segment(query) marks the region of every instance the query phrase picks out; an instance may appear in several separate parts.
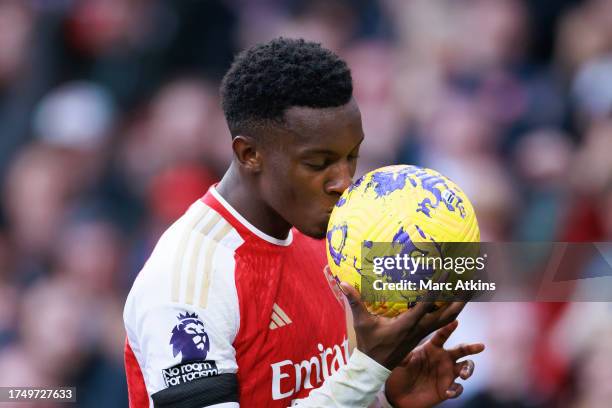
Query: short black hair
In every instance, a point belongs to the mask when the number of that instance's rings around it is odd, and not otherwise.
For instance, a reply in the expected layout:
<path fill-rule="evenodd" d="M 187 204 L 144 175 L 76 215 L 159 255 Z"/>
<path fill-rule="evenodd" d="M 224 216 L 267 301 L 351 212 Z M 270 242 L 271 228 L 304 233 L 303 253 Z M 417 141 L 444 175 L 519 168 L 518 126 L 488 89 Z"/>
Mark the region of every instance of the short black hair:
<path fill-rule="evenodd" d="M 350 70 L 345 62 L 330 50 L 323 48 L 321 44 L 300 39 L 289 39 L 281 37 L 266 43 L 256 45 L 238 54 L 222 81 L 220 90 L 224 114 L 232 136 L 273 122 L 282 123 L 284 111 L 295 106 L 317 108 L 335 107 L 344 105 L 349 102 L 352 96 L 352 80 Z"/>

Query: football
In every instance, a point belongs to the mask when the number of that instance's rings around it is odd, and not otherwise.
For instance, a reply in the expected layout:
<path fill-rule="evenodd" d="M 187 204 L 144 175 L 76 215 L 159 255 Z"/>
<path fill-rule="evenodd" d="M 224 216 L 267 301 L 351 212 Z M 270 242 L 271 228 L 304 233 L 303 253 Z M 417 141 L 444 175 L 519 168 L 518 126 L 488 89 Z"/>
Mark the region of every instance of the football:
<path fill-rule="evenodd" d="M 348 282 L 361 292 L 362 298 L 371 313 L 392 317 L 404 312 L 429 291 L 435 288 L 436 283 L 442 277 L 445 284 L 468 280 L 476 266 L 473 262 L 469 265 L 453 261 L 478 258 L 480 235 L 477 220 L 472 205 L 463 191 L 452 181 L 434 170 L 408 165 L 394 165 L 371 171 L 353 183 L 341 196 L 331 214 L 326 237 L 326 245 L 329 268 L 335 280 Z M 441 292 L 452 292 L 451 285 Z"/>

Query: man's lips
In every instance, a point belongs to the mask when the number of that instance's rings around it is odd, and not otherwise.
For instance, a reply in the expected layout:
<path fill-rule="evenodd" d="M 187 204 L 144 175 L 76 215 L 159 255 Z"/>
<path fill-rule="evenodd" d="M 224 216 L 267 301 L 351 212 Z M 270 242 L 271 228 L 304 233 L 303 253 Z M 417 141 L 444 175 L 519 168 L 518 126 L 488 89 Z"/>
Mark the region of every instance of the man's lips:
<path fill-rule="evenodd" d="M 326 212 L 331 214 L 331 213 L 334 209 L 336 205 L 337 201 L 335 202 L 330 206 L 328 208 L 326 211 Z"/>

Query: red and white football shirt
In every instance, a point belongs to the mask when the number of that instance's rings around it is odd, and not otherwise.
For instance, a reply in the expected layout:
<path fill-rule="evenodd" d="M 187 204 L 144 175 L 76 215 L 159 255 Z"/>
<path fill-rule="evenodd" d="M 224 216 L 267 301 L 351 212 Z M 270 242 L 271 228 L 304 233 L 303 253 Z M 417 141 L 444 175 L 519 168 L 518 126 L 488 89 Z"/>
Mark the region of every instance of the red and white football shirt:
<path fill-rule="evenodd" d="M 131 407 L 202 406 L 238 406 L 238 401 L 244 407 L 288 407 L 292 400 L 305 397 L 348 360 L 349 353 L 344 309 L 323 270 L 326 265 L 324 242 L 312 239 L 293 229 L 285 240 L 278 240 L 259 231 L 235 211 L 212 187 L 203 198 L 192 205 L 187 212 L 164 233 L 133 285 L 125 305 L 124 318 L 127 334 L 125 357 Z"/>

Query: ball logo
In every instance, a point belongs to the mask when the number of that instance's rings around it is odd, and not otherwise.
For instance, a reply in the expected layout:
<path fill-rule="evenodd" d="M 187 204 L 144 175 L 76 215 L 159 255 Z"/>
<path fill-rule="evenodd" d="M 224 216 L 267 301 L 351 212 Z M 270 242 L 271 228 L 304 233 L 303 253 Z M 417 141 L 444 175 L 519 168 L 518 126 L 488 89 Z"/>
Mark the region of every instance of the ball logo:
<path fill-rule="evenodd" d="M 178 322 L 172 331 L 170 342 L 173 348 L 173 356 L 175 357 L 181 352 L 181 362 L 185 362 L 205 359 L 210 348 L 210 343 L 209 338 L 204 329 L 204 325 L 196 313 L 185 313 L 178 316 Z"/>

